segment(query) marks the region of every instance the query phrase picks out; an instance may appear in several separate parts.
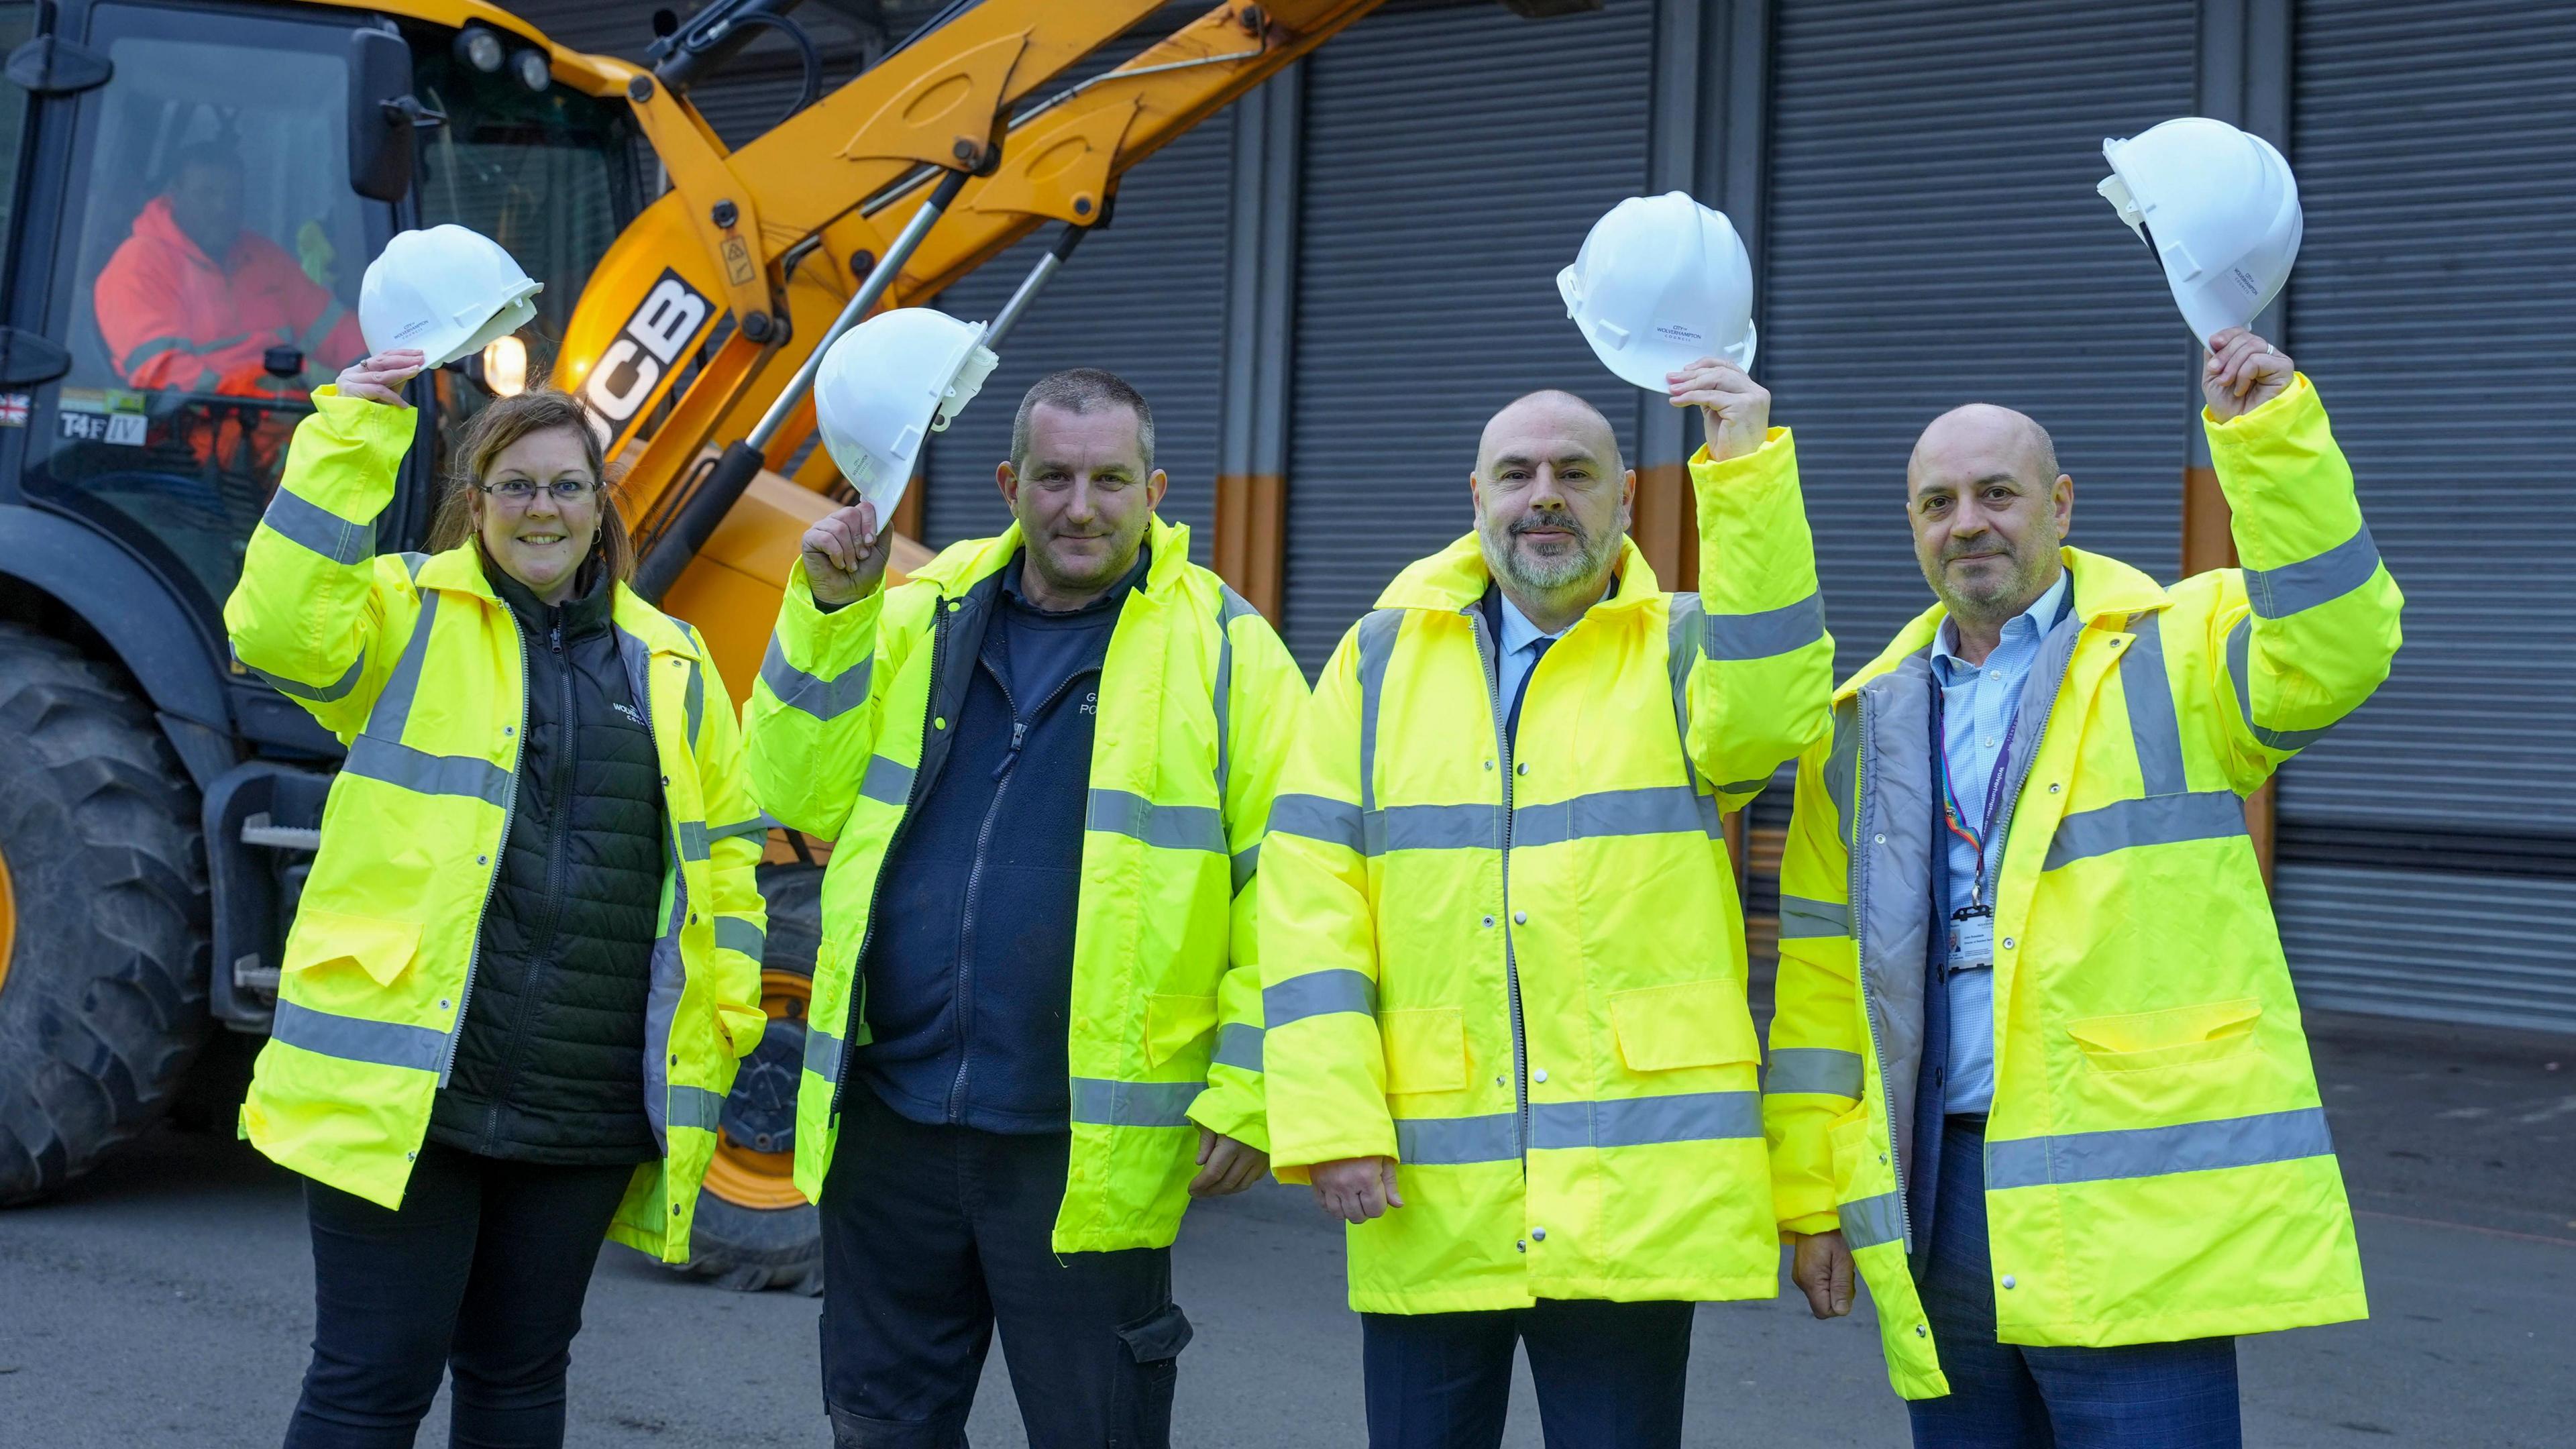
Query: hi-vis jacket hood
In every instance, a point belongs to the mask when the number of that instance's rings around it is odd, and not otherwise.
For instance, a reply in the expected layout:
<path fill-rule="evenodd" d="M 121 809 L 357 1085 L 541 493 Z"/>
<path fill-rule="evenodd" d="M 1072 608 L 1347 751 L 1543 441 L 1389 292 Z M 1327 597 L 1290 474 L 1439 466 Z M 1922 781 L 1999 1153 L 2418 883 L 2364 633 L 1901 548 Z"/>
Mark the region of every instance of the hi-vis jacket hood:
<path fill-rule="evenodd" d="M 1495 643 L 1479 605 L 1490 579 L 1474 536 L 1404 571 L 1332 656 L 1270 818 L 1262 925 L 1273 1164 L 1291 1181 L 1322 1161 L 1394 1156 L 1404 1205 L 1349 1231 L 1350 1303 L 1360 1311 L 1419 1313 L 1525 1307 L 1540 1297 L 1632 1300 L 1756 1298 L 1776 1291 L 1777 1235 L 1768 1210 L 1742 920 L 1720 822 L 1826 726 L 1831 657 L 1789 437 L 1779 429 L 1755 455 L 1694 465 L 1707 594 L 1666 594 L 1634 544 L 1625 545 L 1616 594 L 1593 606 L 1532 669 L 1515 743 L 1502 737 Z"/>
<path fill-rule="evenodd" d="M 2245 568 L 2204 572 L 2168 590 L 2119 562 L 2068 548 L 2074 608 L 2045 641 L 2024 693 L 2014 754 L 1995 897 L 1995 1072 L 1984 1175 L 2000 1339 L 2024 1345 L 2108 1345 L 2233 1335 L 2365 1316 L 2353 1227 L 2241 798 L 2377 688 L 2399 643 L 2400 592 L 2380 562 L 2317 396 L 2304 378 L 2253 413 L 2206 429 Z M 1874 1296 L 1892 1383 L 1907 1398 L 1948 1392 L 1910 1271 L 1908 1197 L 1932 930 L 1932 852 L 1941 848 L 1928 735 L 1937 608 L 1926 612 L 1836 695 L 1833 735 L 1804 754 L 1782 880 L 1781 958 L 1765 1110 L 1781 1226 L 1796 1233 L 1841 1229 Z"/>
<path fill-rule="evenodd" d="M 1269 624 L 1211 572 L 1188 561 L 1188 531 L 1155 520 L 1146 580 L 1125 597 L 1103 667 L 1090 770 L 1068 1033 L 1073 1140 L 1066 1187 L 1052 1239 L 1058 1253 L 1169 1245 L 1184 1209 L 1198 1141 L 1193 1123 L 1265 1148 L 1262 1021 L 1253 925 L 1259 892 L 1259 846 L 1279 766 L 1307 703 L 1304 679 Z M 798 1109 L 795 1182 L 818 1201 L 837 1137 L 849 1024 L 864 1030 L 864 1010 L 852 1011 L 879 871 L 912 803 L 925 761 L 940 758 L 977 652 L 952 636 L 980 629 L 990 581 L 1021 549 L 1017 525 L 999 537 L 955 544 L 907 581 L 827 614 L 816 607 L 801 562 L 792 571 L 772 645 L 748 708 L 748 755 L 755 794 L 782 824 L 836 842 L 824 877 L 821 936 Z"/>
<path fill-rule="evenodd" d="M 225 616 L 235 656 L 303 706 L 349 746 L 330 791 L 316 858 L 284 953 L 277 1014 L 241 1115 L 247 1138 L 280 1164 L 386 1207 L 397 1207 L 464 1022 L 476 945 L 514 798 L 524 716 L 524 641 L 509 608 L 494 595 L 472 543 L 437 555 L 377 555 L 374 532 L 418 423 L 414 411 L 341 396 L 327 386 L 296 434 L 282 482 L 253 537 Z M 758 979 L 766 916 L 753 876 L 766 829 L 743 784 L 737 731 L 722 684 L 693 632 L 618 585 L 612 613 L 631 688 L 645 710 L 663 773 L 669 852 L 646 1016 L 643 1105 L 665 1155 L 639 1168 L 610 1236 L 673 1262 L 685 1261 L 694 1207 L 738 1058 L 758 1045 L 765 1027 Z"/>

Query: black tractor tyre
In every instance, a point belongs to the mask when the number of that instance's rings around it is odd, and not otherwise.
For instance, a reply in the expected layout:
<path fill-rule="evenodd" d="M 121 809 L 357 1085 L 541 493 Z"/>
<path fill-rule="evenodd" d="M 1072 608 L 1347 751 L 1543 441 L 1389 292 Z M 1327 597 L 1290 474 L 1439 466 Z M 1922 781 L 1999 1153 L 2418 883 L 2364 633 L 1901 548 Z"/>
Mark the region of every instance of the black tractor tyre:
<path fill-rule="evenodd" d="M 61 642 L 0 623 L 0 861 L 8 871 L 9 957 L 0 967 L 0 1205 L 23 1202 L 56 1190 L 152 1123 L 167 1108 L 207 1031 L 207 899 L 196 795 L 148 709 L 120 673 Z"/>
<path fill-rule="evenodd" d="M 726 1131 L 717 1151 L 745 1162 L 747 1146 L 733 1135 L 751 1121 L 770 1133 L 792 1125 L 802 1066 L 805 1009 L 811 989 L 778 991 L 781 975 L 811 981 L 819 948 L 821 868 L 800 863 L 762 864 L 758 877 L 769 917 L 762 969 L 773 985 L 763 993 L 773 1017 L 762 1046 L 742 1062 L 724 1116 Z M 763 1181 L 764 1202 L 735 1201 L 725 1189 L 745 1176 L 715 1171 L 697 1201 L 687 1273 L 712 1278 L 718 1286 L 744 1292 L 784 1287 L 811 1296 L 822 1288 L 822 1252 L 818 1209 L 800 1198 L 782 1204 L 775 1181 Z M 780 1153 L 762 1154 L 775 1170 L 784 1166 Z"/>

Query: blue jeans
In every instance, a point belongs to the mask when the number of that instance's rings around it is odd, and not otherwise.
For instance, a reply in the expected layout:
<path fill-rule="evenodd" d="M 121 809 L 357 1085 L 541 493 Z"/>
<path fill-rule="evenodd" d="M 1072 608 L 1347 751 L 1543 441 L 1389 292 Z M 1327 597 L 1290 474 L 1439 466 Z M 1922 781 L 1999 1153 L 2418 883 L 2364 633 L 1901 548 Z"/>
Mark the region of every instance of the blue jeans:
<path fill-rule="evenodd" d="M 607 1230 L 635 1172 L 634 1166 L 556 1166 L 486 1158 L 432 1141 L 419 1150 L 400 1209 L 392 1211 L 310 1179 L 305 1184 L 315 1266 L 316 1324 L 312 1356 L 285 1440 L 287 1449 L 409 1449 L 443 1379 L 453 1375 L 449 1443 L 457 1449 L 557 1449 L 564 1443 L 569 1346 L 579 1330 L 586 1291 Z"/>
<path fill-rule="evenodd" d="M 1999 1343 L 1985 1206 L 1982 1119 L 1951 1118 L 1945 1126 L 1929 1267 L 1920 1292 L 1951 1394 L 1908 1403 L 1916 1449 L 2239 1449 L 2241 1438 L 2234 1339 L 2220 1338 L 2109 1347 L 2032 1347 Z"/>
<path fill-rule="evenodd" d="M 1547 1449 L 1678 1449 L 1694 1303 L 1544 1300 L 1527 1309 L 1406 1315 L 1362 1314 L 1365 1399 L 1370 1449 L 1491 1449 L 1503 1440 L 1516 1343 L 1526 1345 Z"/>

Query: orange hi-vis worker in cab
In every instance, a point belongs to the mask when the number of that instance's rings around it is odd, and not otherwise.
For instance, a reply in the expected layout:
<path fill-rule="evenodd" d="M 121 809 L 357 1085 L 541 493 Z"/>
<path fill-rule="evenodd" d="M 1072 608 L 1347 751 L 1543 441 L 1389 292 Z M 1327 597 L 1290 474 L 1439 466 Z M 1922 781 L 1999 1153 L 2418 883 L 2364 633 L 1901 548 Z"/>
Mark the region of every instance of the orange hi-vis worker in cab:
<path fill-rule="evenodd" d="M 224 148 L 207 144 L 183 152 L 168 190 L 148 203 L 97 279 L 93 295 L 97 321 L 117 375 L 133 388 L 257 396 L 299 394 L 366 350 L 355 314 L 308 276 L 287 249 L 240 224 L 243 179 L 240 161 Z M 266 371 L 267 352 L 289 346 L 304 353 L 303 373 L 280 379 Z"/>

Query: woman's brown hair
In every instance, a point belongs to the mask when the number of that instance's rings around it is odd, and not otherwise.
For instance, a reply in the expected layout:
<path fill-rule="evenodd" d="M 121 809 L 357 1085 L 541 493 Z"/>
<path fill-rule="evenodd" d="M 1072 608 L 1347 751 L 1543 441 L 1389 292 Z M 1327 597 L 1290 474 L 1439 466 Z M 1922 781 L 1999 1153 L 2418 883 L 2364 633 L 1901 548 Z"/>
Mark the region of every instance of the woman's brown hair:
<path fill-rule="evenodd" d="M 429 530 L 428 549 L 439 553 L 479 538 L 471 510 L 476 489 L 500 453 L 527 435 L 555 429 L 569 430 L 580 439 L 587 465 L 598 483 L 599 528 L 585 570 L 596 560 L 619 582 L 630 580 L 635 562 L 631 539 L 606 464 L 598 431 L 580 404 L 567 392 L 541 387 L 493 401 L 471 419 L 452 450 L 449 476 Z"/>

